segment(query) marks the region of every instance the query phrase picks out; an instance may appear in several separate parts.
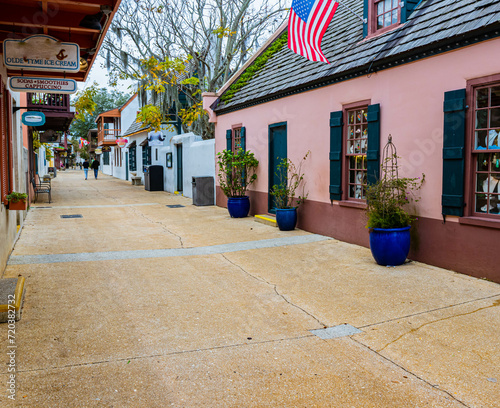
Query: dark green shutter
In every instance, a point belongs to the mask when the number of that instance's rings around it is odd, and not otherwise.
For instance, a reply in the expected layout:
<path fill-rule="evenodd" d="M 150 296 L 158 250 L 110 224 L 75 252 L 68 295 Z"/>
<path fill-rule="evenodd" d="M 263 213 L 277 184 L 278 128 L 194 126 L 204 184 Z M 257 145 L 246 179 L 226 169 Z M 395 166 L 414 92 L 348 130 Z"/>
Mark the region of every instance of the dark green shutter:
<path fill-rule="evenodd" d="M 405 0 L 403 1 L 403 5 L 401 8 L 401 18 L 400 23 L 405 23 L 417 5 L 418 3 L 419 5 L 420 0 Z"/>
<path fill-rule="evenodd" d="M 231 151 L 232 149 L 232 130 L 230 129 L 228 130 L 226 130 L 226 150 Z"/>
<path fill-rule="evenodd" d="M 363 25 L 363 37 L 366 37 L 368 34 L 368 23 L 367 25 L 368 20 L 369 2 L 368 0 L 364 0 L 363 16 L 364 20 Z"/>
<path fill-rule="evenodd" d="M 246 151 L 246 128 L 242 126 L 240 135 L 241 139 L 241 148 L 244 150 L 242 151 Z"/>
<path fill-rule="evenodd" d="M 143 146 L 142 150 L 143 166 L 147 165 L 151 165 L 151 147 L 149 146 Z"/>
<path fill-rule="evenodd" d="M 463 216 L 464 198 L 465 154 L 464 155 L 465 141 L 465 131 L 466 90 L 462 89 L 444 93 L 444 123 L 443 146 L 443 172 L 442 195 L 442 215 L 448 215 Z"/>
<path fill-rule="evenodd" d="M 368 105 L 367 119 L 368 123 L 368 139 L 367 162 L 367 181 L 369 185 L 377 182 L 380 176 L 380 104 Z"/>
<path fill-rule="evenodd" d="M 343 113 L 341 110 L 336 112 L 331 112 L 330 117 L 330 151 L 329 155 L 330 165 L 330 184 L 329 188 L 330 196 L 330 200 L 342 200 L 342 144 L 343 136 L 342 138 Z"/>
<path fill-rule="evenodd" d="M 129 160 L 130 158 L 129 167 L 130 171 L 135 171 L 137 170 L 136 159 L 136 146 L 134 146 L 129 148 Z"/>

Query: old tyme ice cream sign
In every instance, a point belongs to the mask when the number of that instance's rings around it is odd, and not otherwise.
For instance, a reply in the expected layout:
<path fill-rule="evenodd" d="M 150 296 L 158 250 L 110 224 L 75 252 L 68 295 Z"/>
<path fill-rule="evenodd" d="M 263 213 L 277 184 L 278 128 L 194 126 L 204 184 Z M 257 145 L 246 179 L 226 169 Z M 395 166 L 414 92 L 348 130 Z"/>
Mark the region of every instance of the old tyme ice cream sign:
<path fill-rule="evenodd" d="M 8 39 L 4 40 L 4 62 L 7 68 L 14 69 L 22 69 L 52 71 L 78 72 L 80 68 L 79 57 L 80 54 L 79 45 L 75 43 L 60 42 L 55 38 L 45 35 L 34 35 L 22 40 Z"/>

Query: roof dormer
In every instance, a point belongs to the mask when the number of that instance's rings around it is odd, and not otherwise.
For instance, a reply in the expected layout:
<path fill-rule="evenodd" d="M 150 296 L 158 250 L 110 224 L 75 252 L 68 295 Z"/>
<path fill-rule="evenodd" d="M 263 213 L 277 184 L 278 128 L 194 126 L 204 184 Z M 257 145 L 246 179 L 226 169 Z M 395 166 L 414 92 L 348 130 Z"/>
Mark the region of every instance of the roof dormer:
<path fill-rule="evenodd" d="M 368 37 L 381 34 L 394 28 L 401 24 L 405 23 L 412 12 L 420 2 L 420 0 L 406 0 L 402 1 L 398 0 L 364 0 L 364 15 L 365 21 L 363 29 L 363 36 Z"/>

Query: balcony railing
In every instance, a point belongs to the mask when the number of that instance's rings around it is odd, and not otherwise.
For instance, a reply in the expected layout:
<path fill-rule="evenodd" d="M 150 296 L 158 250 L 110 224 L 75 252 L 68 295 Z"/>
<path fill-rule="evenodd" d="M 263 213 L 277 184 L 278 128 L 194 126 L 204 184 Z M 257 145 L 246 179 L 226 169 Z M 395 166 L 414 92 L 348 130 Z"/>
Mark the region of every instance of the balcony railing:
<path fill-rule="evenodd" d="M 101 145 L 100 146 L 104 144 L 110 145 L 111 144 L 116 144 L 116 139 L 120 136 L 121 130 L 122 129 L 99 129 L 98 134 L 98 145 Z"/>
<path fill-rule="evenodd" d="M 70 102 L 69 95 L 65 94 L 59 94 L 37 93 L 27 93 L 27 108 L 49 108 L 55 111 L 70 111 Z"/>

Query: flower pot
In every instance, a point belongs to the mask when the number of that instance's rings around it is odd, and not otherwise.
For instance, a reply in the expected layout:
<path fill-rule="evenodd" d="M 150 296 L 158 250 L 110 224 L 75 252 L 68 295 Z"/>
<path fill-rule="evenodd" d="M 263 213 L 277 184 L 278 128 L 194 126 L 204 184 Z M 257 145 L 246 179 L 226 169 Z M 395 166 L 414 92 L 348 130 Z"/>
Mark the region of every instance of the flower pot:
<path fill-rule="evenodd" d="M 405 261 L 409 252 L 410 246 L 410 226 L 407 227 L 391 229 L 373 228 L 370 234 L 370 248 L 373 256 L 377 264 L 385 266 L 395 266 L 403 264 Z"/>
<path fill-rule="evenodd" d="M 25 198 L 24 200 L 20 200 L 16 202 L 10 201 L 9 200 L 9 204 L 8 209 L 13 211 L 16 210 L 22 211 L 27 209 L 27 202 Z"/>
<path fill-rule="evenodd" d="M 242 197 L 229 197 L 227 204 L 228 211 L 231 217 L 236 218 L 240 218 L 247 217 L 249 213 L 250 205 L 249 197 L 247 195 Z"/>
<path fill-rule="evenodd" d="M 276 209 L 276 219 L 278 226 L 281 231 L 287 231 L 294 230 L 296 226 L 297 220 L 297 212 L 296 208 L 289 208 L 287 209 Z"/>

